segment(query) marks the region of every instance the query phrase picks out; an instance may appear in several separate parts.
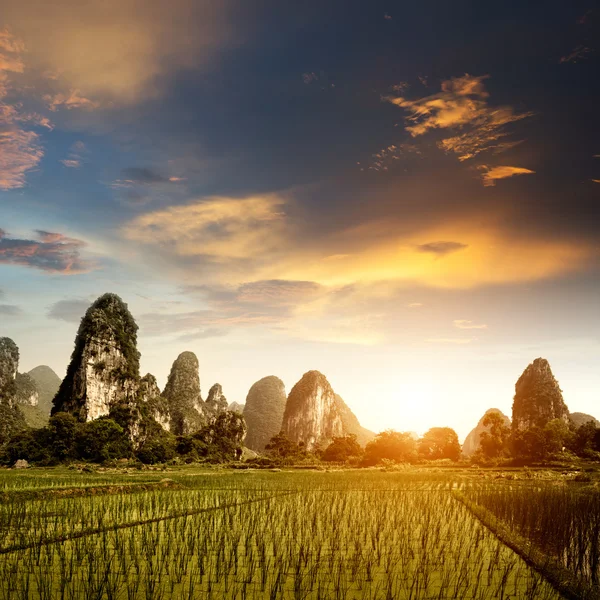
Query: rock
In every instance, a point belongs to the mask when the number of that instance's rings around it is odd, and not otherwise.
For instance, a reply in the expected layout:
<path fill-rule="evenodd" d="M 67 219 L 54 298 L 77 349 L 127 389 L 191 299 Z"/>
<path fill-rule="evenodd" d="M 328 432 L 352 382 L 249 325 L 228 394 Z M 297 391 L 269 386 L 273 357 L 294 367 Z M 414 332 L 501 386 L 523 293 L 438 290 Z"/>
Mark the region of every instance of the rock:
<path fill-rule="evenodd" d="M 15 380 L 18 371 L 19 355 L 19 349 L 13 340 L 3 336 L 0 340 L 0 398 L 12 404 L 15 399 Z"/>
<path fill-rule="evenodd" d="M 548 360 L 541 358 L 536 358 L 525 370 L 515 385 L 515 393 L 512 411 L 512 426 L 514 430 L 523 431 L 535 426 L 544 427 L 550 420 L 559 419 L 568 422 L 569 414 L 568 408 L 564 402 L 561 389 L 551 370 Z"/>
<path fill-rule="evenodd" d="M 500 409 L 492 408 L 487 410 L 479 421 L 477 425 L 467 436 L 462 446 L 462 453 L 467 456 L 474 454 L 480 447 L 480 437 L 483 432 L 487 432 L 489 428 L 484 426 L 483 422 L 486 416 L 491 413 L 497 413 L 501 415 L 504 421 L 506 426 L 510 427 L 511 423 L 510 419 L 499 410 Z"/>
<path fill-rule="evenodd" d="M 29 464 L 26 460 L 22 459 L 19 459 L 15 462 L 14 467 L 16 469 L 25 469 L 29 468 Z"/>
<path fill-rule="evenodd" d="M 245 404 L 239 403 L 235 401 L 231 403 L 230 402 L 228 409 L 231 412 L 236 412 L 240 414 L 243 414 L 245 406 Z"/>
<path fill-rule="evenodd" d="M 210 388 L 208 396 L 205 402 L 205 406 L 210 415 L 214 417 L 219 414 L 228 410 L 228 403 L 224 395 L 220 384 L 216 383 Z"/>
<path fill-rule="evenodd" d="M 26 423 L 23 414 L 19 405 L 19 395 L 16 380 L 18 372 L 19 352 L 18 348 L 12 339 L 4 337 L 0 339 L 0 444 L 4 443 L 16 432 L 25 427 Z"/>
<path fill-rule="evenodd" d="M 48 417 L 52 408 L 52 401 L 59 389 L 61 380 L 55 372 L 49 367 L 44 365 L 40 365 L 31 370 L 27 373 L 35 383 L 38 393 L 38 407 L 41 413 Z"/>
<path fill-rule="evenodd" d="M 139 390 L 139 398 L 142 404 L 146 409 L 147 415 L 155 421 L 165 430 L 170 431 L 170 415 L 168 402 L 166 398 L 162 397 L 156 379 L 152 374 L 149 373 L 140 379 Z"/>
<path fill-rule="evenodd" d="M 90 307 L 82 319 L 75 340 L 75 346 L 67 372 L 54 399 L 53 414 L 63 411 L 71 413 L 82 421 L 89 421 L 109 414 L 112 409 L 119 406 L 135 406 L 139 380 L 139 353 L 137 349 L 137 326 L 125 303 L 116 294 L 105 294 L 96 300 Z"/>
<path fill-rule="evenodd" d="M 569 418 L 576 428 L 578 428 L 590 421 L 594 423 L 597 428 L 600 427 L 600 422 L 594 417 L 588 414 L 583 413 L 579 412 L 573 412 L 575 413 L 570 413 Z"/>
<path fill-rule="evenodd" d="M 243 415 L 246 421 L 248 431 L 245 443 L 246 447 L 258 452 L 262 452 L 269 440 L 280 432 L 286 405 L 286 396 L 284 383 L 278 378 L 274 376 L 268 376 L 253 384 L 248 392 L 243 411 Z"/>
<path fill-rule="evenodd" d="M 173 364 L 168 379 L 167 383 L 162 395 L 167 400 L 170 418 L 170 431 L 176 435 L 184 435 L 200 429 L 208 420 L 203 402 L 201 397 L 198 359 L 194 353 L 188 351 L 180 354 Z"/>
<path fill-rule="evenodd" d="M 308 371 L 292 389 L 287 399 L 282 426 L 282 432 L 291 440 L 295 442 L 303 442 L 308 450 L 313 450 L 317 445 L 323 447 L 329 444 L 334 437 L 344 436 L 353 433 L 361 433 L 357 428 L 362 429 L 356 418 L 340 397 L 335 394 L 328 381 L 324 375 L 317 371 Z"/>

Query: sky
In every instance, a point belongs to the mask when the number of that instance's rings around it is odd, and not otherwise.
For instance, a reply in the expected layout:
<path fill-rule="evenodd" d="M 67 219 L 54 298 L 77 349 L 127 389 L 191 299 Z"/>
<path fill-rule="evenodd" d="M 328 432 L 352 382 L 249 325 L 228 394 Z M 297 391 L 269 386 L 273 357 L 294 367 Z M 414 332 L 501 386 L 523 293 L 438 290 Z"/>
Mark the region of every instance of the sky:
<path fill-rule="evenodd" d="M 243 402 L 252 383 L 269 374 L 282 377 L 288 391 L 308 369 L 322 372 L 367 428 L 423 432 L 434 426 L 451 426 L 463 438 L 490 406 L 510 414 L 515 382 L 529 363 L 541 355 L 549 360 L 570 409 L 600 416 L 600 160 L 599 71 L 600 7 L 594 2 L 397 2 L 373 0 L 281 1 L 133 0 L 81 1 L 3 0 L 0 18 L 0 335 L 12 337 L 21 349 L 21 372 L 45 363 L 64 376 L 79 321 L 91 302 L 105 292 L 118 293 L 138 322 L 142 372 L 153 372 L 163 386 L 176 355 L 188 349 L 198 354 L 203 395 L 219 381 L 229 401 Z"/>

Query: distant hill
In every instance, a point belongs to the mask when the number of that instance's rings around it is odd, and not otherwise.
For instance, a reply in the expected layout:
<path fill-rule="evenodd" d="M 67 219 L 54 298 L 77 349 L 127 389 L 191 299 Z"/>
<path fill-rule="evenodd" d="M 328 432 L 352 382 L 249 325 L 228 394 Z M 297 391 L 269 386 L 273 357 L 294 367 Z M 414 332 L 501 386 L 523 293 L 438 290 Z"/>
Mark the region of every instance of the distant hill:
<path fill-rule="evenodd" d="M 38 406 L 41 413 L 49 416 L 52 406 L 52 402 L 61 384 L 61 380 L 57 374 L 49 367 L 45 365 L 41 365 L 34 368 L 27 373 L 35 383 L 39 395 Z"/>
<path fill-rule="evenodd" d="M 510 427 L 511 420 L 498 409 L 494 408 L 490 408 L 485 413 L 476 426 L 467 436 L 462 446 L 462 450 L 463 454 L 468 456 L 474 454 L 480 447 L 480 437 L 483 432 L 488 431 L 488 428 L 483 425 L 483 422 L 486 416 L 491 413 L 497 413 L 501 415 L 506 426 Z"/>
<path fill-rule="evenodd" d="M 583 425 L 592 420 L 595 423 L 596 427 L 600 427 L 600 422 L 594 417 L 588 414 L 577 412 L 573 412 L 575 413 L 570 413 L 569 418 L 572 421 L 576 428 L 578 428 Z"/>

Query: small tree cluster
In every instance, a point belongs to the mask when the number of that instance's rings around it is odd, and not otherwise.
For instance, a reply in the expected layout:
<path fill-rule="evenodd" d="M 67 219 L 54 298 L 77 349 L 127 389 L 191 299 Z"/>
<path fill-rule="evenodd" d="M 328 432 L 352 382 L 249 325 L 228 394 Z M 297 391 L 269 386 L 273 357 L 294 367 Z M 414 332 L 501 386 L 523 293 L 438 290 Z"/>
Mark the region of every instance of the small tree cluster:
<path fill-rule="evenodd" d="M 68 460 L 88 460 L 94 462 L 101 462 L 112 459 L 129 458 L 133 455 L 131 442 L 122 427 L 112 419 L 104 417 L 88 422 L 79 422 L 69 413 L 58 413 L 51 417 L 47 426 L 40 429 L 24 429 L 10 438 L 3 451 L 3 462 L 11 464 L 20 459 L 44 465 L 56 464 Z"/>

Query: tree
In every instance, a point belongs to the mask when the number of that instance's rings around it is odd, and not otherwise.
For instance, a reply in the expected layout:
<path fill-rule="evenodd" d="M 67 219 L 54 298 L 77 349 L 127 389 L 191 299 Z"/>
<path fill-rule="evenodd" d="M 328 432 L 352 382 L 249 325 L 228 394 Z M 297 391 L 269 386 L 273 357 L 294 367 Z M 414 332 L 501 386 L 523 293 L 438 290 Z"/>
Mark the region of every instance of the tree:
<path fill-rule="evenodd" d="M 414 462 L 417 456 L 416 449 L 416 442 L 411 433 L 387 430 L 378 434 L 375 439 L 368 443 L 365 449 L 364 460 L 365 464 L 370 465 L 374 465 L 385 459 L 391 460 L 397 462 Z"/>
<path fill-rule="evenodd" d="M 143 446 L 136 453 L 137 458 L 144 464 L 149 464 L 164 463 L 172 459 L 176 456 L 175 437 L 166 431 L 163 436 L 155 436 L 147 440 Z"/>
<path fill-rule="evenodd" d="M 523 431 L 513 431 L 512 438 L 513 455 L 517 458 L 528 460 L 544 460 L 561 452 L 566 443 L 569 443 L 570 433 L 567 423 L 561 419 L 553 419 L 544 426 L 533 426 Z"/>
<path fill-rule="evenodd" d="M 496 458 L 504 454 L 508 451 L 508 446 L 511 430 L 505 423 L 504 416 L 497 412 L 491 412 L 485 415 L 482 424 L 488 429 L 480 434 L 480 448 L 483 455 L 488 458 Z"/>
<path fill-rule="evenodd" d="M 270 456 L 274 458 L 291 460 L 304 458 L 306 454 L 303 444 L 298 444 L 289 439 L 284 433 L 280 432 L 276 436 L 272 437 L 268 444 L 265 446 L 265 450 Z"/>
<path fill-rule="evenodd" d="M 78 422 L 74 416 L 68 413 L 60 412 L 53 415 L 50 419 L 47 428 L 47 436 L 49 449 L 56 460 L 62 461 L 73 456 Z"/>
<path fill-rule="evenodd" d="M 432 460 L 439 459 L 449 459 L 456 461 L 460 456 L 461 449 L 457 434 L 452 428 L 446 427 L 435 427 L 428 430 L 419 441 L 418 448 L 419 454 L 424 458 Z"/>
<path fill-rule="evenodd" d="M 108 417 L 102 417 L 89 422 L 79 424 L 76 435 L 76 447 L 78 455 L 82 458 L 95 462 L 101 462 L 111 459 L 127 458 L 131 456 L 131 443 L 122 427 Z"/>
<path fill-rule="evenodd" d="M 324 461 L 331 462 L 345 462 L 354 457 L 361 457 L 363 450 L 357 441 L 357 437 L 354 433 L 346 436 L 334 437 L 332 441 L 323 453 L 322 458 Z"/>
<path fill-rule="evenodd" d="M 595 438 L 600 429 L 597 428 L 594 421 L 588 421 L 573 431 L 567 444 L 570 450 L 571 450 L 579 456 L 584 456 L 589 453 L 596 451 L 595 444 Z"/>

